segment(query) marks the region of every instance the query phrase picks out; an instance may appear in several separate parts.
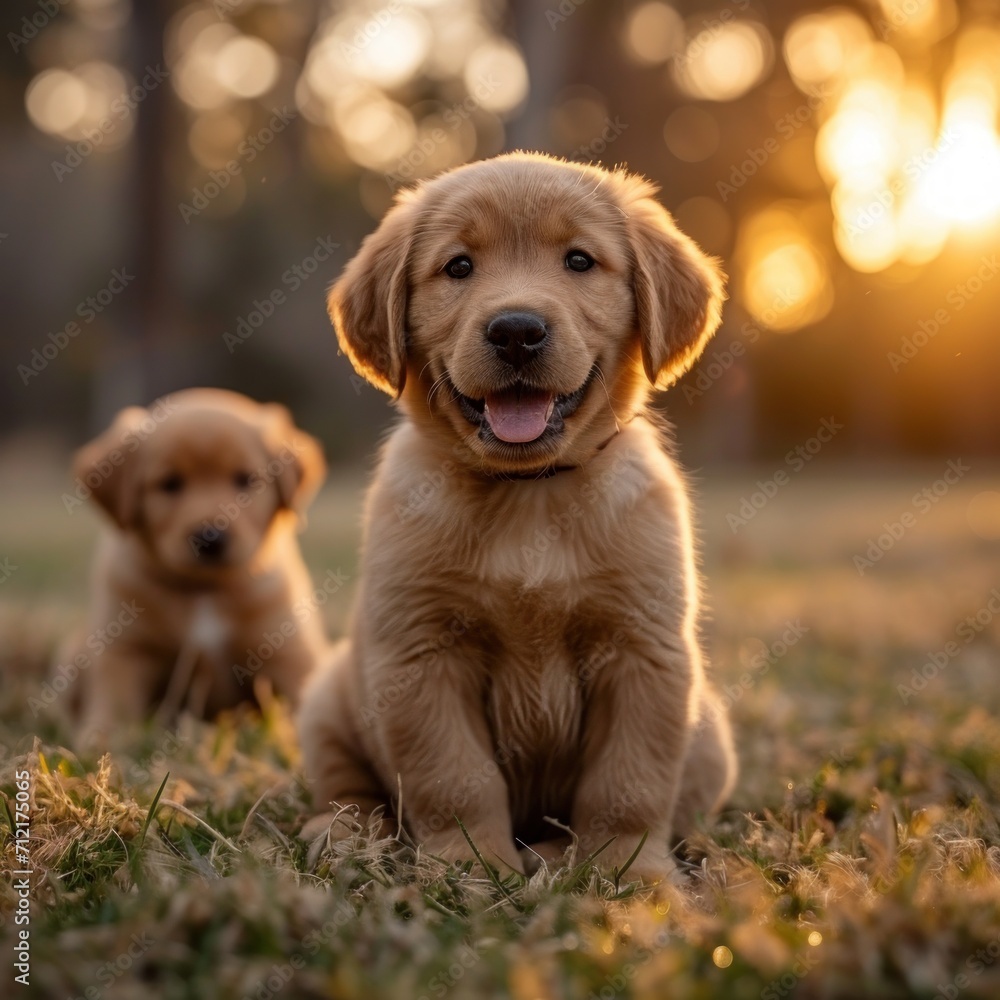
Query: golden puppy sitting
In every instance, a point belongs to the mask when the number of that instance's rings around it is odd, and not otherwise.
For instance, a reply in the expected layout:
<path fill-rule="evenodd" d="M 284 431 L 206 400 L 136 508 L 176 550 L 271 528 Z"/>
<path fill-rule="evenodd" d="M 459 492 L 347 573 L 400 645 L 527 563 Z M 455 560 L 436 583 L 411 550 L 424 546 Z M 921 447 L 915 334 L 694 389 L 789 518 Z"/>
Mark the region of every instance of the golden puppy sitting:
<path fill-rule="evenodd" d="M 327 646 L 321 619 L 312 600 L 312 585 L 295 539 L 297 522 L 326 476 L 319 443 L 295 427 L 286 408 L 276 404 L 261 405 L 242 395 L 215 389 L 191 389 L 166 396 L 147 409 L 132 406 L 120 412 L 111 427 L 75 455 L 74 474 L 110 518 L 93 565 L 88 632 L 65 646 L 59 660 L 79 667 L 83 741 L 100 747 L 115 728 L 144 719 L 158 706 L 169 716 L 182 707 L 207 716 L 252 698 L 255 679 L 267 679 L 274 691 L 296 702 L 301 685 Z"/>
<path fill-rule="evenodd" d="M 365 815 L 383 804 L 430 853 L 455 860 L 473 857 L 456 816 L 485 857 L 523 871 L 519 843 L 546 858 L 559 852 L 558 830 L 547 817 L 569 826 L 587 852 L 614 838 L 600 862 L 620 867 L 649 835 L 630 873 L 655 881 L 672 871 L 672 842 L 720 805 L 734 782 L 735 764 L 726 714 L 705 679 L 697 632 L 699 593 L 684 482 L 645 406 L 650 386 L 666 388 L 690 366 L 719 323 L 724 277 L 654 199 L 654 186 L 639 177 L 520 152 L 459 168 L 403 194 L 333 287 L 328 303 L 341 345 L 361 374 L 397 398 L 405 417 L 387 442 L 368 497 L 362 577 L 350 635 L 311 682 L 299 720 L 305 767 L 318 809 L 355 803 Z"/>

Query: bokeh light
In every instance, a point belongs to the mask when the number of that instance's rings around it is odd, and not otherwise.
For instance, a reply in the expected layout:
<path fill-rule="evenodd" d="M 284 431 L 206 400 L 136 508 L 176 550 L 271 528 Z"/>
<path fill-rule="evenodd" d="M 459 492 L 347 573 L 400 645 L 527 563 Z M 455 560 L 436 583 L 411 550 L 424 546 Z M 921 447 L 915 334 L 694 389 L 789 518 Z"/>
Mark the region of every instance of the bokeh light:
<path fill-rule="evenodd" d="M 865 52 L 872 39 L 872 30 L 865 20 L 855 12 L 842 8 L 832 7 L 820 13 L 807 14 L 792 23 L 785 35 L 783 46 L 784 56 L 790 75 L 802 91 L 811 92 L 850 72 L 856 59 Z"/>
<path fill-rule="evenodd" d="M 720 131 L 717 121 L 709 111 L 693 106 L 682 106 L 670 115 L 664 126 L 664 140 L 671 153 L 679 159 L 688 162 L 699 162 L 705 160 L 715 152 L 720 143 Z"/>
<path fill-rule="evenodd" d="M 188 136 L 188 144 L 191 154 L 198 164 L 208 170 L 220 168 L 233 157 L 234 152 L 246 135 L 250 116 L 237 105 L 229 109 L 207 112 L 196 117 L 191 124 Z"/>
<path fill-rule="evenodd" d="M 269 91 L 277 81 L 279 70 L 279 61 L 272 47 L 257 37 L 239 36 L 230 39 L 219 48 L 216 64 L 216 71 L 220 83 L 235 96 L 247 98 L 257 97 Z"/>
<path fill-rule="evenodd" d="M 674 80 L 682 91 L 692 97 L 716 101 L 730 101 L 740 97 L 760 82 L 770 70 L 773 58 L 773 49 L 769 34 L 755 22 L 729 20 L 710 24 L 688 38 L 683 54 L 671 62 L 671 72 Z"/>
<path fill-rule="evenodd" d="M 941 142 L 947 143 L 922 177 L 916 189 L 915 198 L 928 215 L 937 215 L 943 219 L 969 226 L 990 226 L 1000 214 L 1000 146 L 994 131 L 974 121 L 965 121 L 946 126 Z"/>
<path fill-rule="evenodd" d="M 636 0 L 613 22 L 622 51 L 666 96 L 659 155 L 668 165 L 707 164 L 727 149 L 730 122 L 723 104 L 739 101 L 761 84 L 760 107 L 783 107 L 792 83 L 807 96 L 804 115 L 753 170 L 754 186 L 816 207 L 824 191 L 824 211 L 793 220 L 779 204 L 761 212 L 759 200 L 733 206 L 690 190 L 676 208 L 685 228 L 717 254 L 736 250 L 749 312 L 773 330 L 789 330 L 818 320 L 831 309 L 835 257 L 855 271 L 909 281 L 957 238 L 970 243 L 1000 229 L 1000 58 L 1000 30 L 992 17 L 958 10 L 955 0 L 872 0 L 867 13 L 834 4 L 797 15 L 776 40 L 758 12 L 732 5 L 686 18 L 667 0 Z M 164 39 L 165 62 L 187 118 L 183 128 L 192 164 L 202 172 L 221 168 L 278 101 L 294 103 L 303 117 L 300 148 L 314 169 L 339 179 L 352 177 L 363 205 L 378 216 L 395 188 L 505 147 L 509 123 L 527 103 L 531 86 L 525 54 L 508 35 L 508 8 L 481 0 L 317 0 L 313 19 L 288 0 L 244 3 L 220 13 L 208 0 L 191 0 L 170 19 Z M 134 85 L 121 70 L 81 46 L 63 51 L 65 65 L 38 46 L 36 74 L 25 91 L 25 109 L 34 126 L 59 141 L 79 141 L 104 123 L 114 102 Z M 606 158 L 594 141 L 615 118 L 613 88 L 578 84 L 555 89 L 543 114 L 552 151 L 583 161 Z M 81 23 L 99 34 L 126 15 L 127 0 L 78 0 Z M 129 141 L 136 115 L 124 114 L 99 143 L 105 151 Z M 630 155 L 636 132 L 607 156 Z M 242 199 L 243 181 L 219 205 Z M 771 73 L 779 50 L 788 74 Z"/>
<path fill-rule="evenodd" d="M 352 73 L 359 78 L 387 88 L 397 87 L 408 82 L 421 70 L 431 45 L 431 30 L 422 12 L 404 6 L 394 12 L 384 7 L 371 13 L 350 11 L 332 21 L 328 28 L 329 35 Z"/>
<path fill-rule="evenodd" d="M 67 135 L 81 121 L 87 109 L 87 91 L 81 80 L 73 73 L 60 69 L 43 71 L 29 85 L 26 92 L 26 110 L 33 123 L 41 130 L 53 135 Z"/>
<path fill-rule="evenodd" d="M 347 150 L 356 163 L 374 170 L 387 169 L 400 160 L 414 142 L 416 131 L 413 119 L 407 108 L 385 96 L 381 91 L 373 87 L 359 86 L 341 94 L 333 108 L 334 121 L 345 142 Z"/>
<path fill-rule="evenodd" d="M 909 44 L 915 47 L 925 47 L 941 38 L 954 28 L 957 18 L 957 12 L 954 0 L 878 0 L 878 11 L 876 15 L 880 29 L 884 37 L 897 36 L 901 44 Z"/>
<path fill-rule="evenodd" d="M 504 39 L 494 38 L 484 42 L 470 54 L 465 71 L 464 80 L 467 91 L 475 96 L 482 108 L 500 113 L 513 111 L 524 101 L 528 93 L 528 73 L 522 56 L 516 45 Z"/>
<path fill-rule="evenodd" d="M 675 219 L 682 230 L 690 235 L 707 252 L 720 255 L 727 254 L 730 248 L 733 227 L 731 218 L 725 207 L 718 200 L 705 196 L 694 196 L 683 201 L 673 212 Z"/>
<path fill-rule="evenodd" d="M 391 184 L 408 183 L 447 168 L 473 156 L 500 149 L 503 141 L 502 120 L 517 112 L 528 96 L 530 79 L 522 52 L 492 24 L 501 11 L 472 0 L 401 0 L 392 6 L 372 0 L 361 0 L 348 6 L 328 4 L 294 88 L 295 102 L 305 118 L 317 128 L 333 131 L 327 138 L 308 141 L 329 167 L 341 168 L 351 162 L 367 171 L 381 171 Z M 380 215 L 384 191 L 361 180 L 359 190 L 364 205 Z M 429 85 L 449 95 L 449 99 L 415 98 L 417 91 Z"/>
<path fill-rule="evenodd" d="M 969 502 L 966 513 L 967 520 L 970 527 L 979 538 L 989 541 L 995 541 L 1000 540 L 1000 493 L 995 490 L 985 490 L 975 495 Z"/>
<path fill-rule="evenodd" d="M 996 131 L 1000 89 L 1000 34 L 992 24 L 970 23 L 957 38 L 939 97 L 927 75 L 907 70 L 897 49 L 887 41 L 876 41 L 870 28 L 858 15 L 837 7 L 798 18 L 787 30 L 782 49 L 791 76 L 803 91 L 823 90 L 826 100 L 821 108 L 815 150 L 817 166 L 829 190 L 834 216 L 834 244 L 843 259 L 856 271 L 878 273 L 899 262 L 912 266 L 926 265 L 941 253 L 952 233 L 993 230 L 1000 221 L 1000 142 Z M 882 36 L 894 43 L 905 37 L 929 45 L 956 18 L 952 3 L 927 1 L 926 5 L 883 3 Z"/>
<path fill-rule="evenodd" d="M 219 21 L 208 8 L 185 9 L 177 15 L 169 33 L 166 51 L 168 66 L 172 71 L 172 83 L 179 97 L 192 108 L 198 110 L 210 110 L 225 106 L 235 95 L 225 84 L 218 71 L 219 57 L 226 46 L 240 37 L 240 33 L 231 24 Z"/>
<path fill-rule="evenodd" d="M 625 42 L 628 53 L 638 63 L 652 65 L 663 63 L 683 49 L 685 36 L 683 20 L 674 8 L 657 0 L 637 5 L 628 15 L 625 24 Z"/>
<path fill-rule="evenodd" d="M 817 321 L 828 313 L 834 301 L 827 263 L 804 221 L 802 207 L 794 203 L 780 203 L 749 216 L 741 225 L 734 257 L 742 275 L 742 294 L 747 310 L 759 324 L 774 331 L 790 331 Z"/>
<path fill-rule="evenodd" d="M 123 72 L 109 62 L 91 61 L 80 65 L 73 70 L 57 69 L 43 70 L 28 85 L 25 95 L 25 107 L 30 120 L 39 130 L 61 139 L 86 140 L 91 147 L 107 151 L 122 145 L 128 138 L 133 127 L 132 106 L 123 100 L 130 85 Z"/>
<path fill-rule="evenodd" d="M 102 31 L 110 31 L 123 27 L 127 22 L 130 12 L 131 5 L 129 0 L 75 0 L 73 5 L 75 14 L 82 24 L 88 27 Z"/>
<path fill-rule="evenodd" d="M 549 123 L 557 149 L 572 150 L 583 147 L 602 131 L 609 116 L 609 108 L 602 94 L 593 87 L 567 87 L 557 95 L 549 116 Z"/>
<path fill-rule="evenodd" d="M 733 963 L 733 955 L 730 949 L 725 946 L 717 946 L 712 953 L 712 959 L 714 964 L 719 968 L 727 968 Z"/>

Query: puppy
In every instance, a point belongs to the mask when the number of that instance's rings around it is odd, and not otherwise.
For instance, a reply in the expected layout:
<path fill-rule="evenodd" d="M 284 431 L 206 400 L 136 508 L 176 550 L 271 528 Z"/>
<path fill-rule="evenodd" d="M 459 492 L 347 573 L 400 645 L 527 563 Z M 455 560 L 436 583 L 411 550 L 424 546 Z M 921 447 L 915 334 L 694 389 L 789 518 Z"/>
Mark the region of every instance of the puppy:
<path fill-rule="evenodd" d="M 362 578 L 350 635 L 311 682 L 299 720 L 305 767 L 319 809 L 355 803 L 363 816 L 383 805 L 388 815 L 400 809 L 408 831 L 428 852 L 454 861 L 473 857 L 457 819 L 485 858 L 524 871 L 518 843 L 545 858 L 560 853 L 553 820 L 570 827 L 586 853 L 614 838 L 599 859 L 609 867 L 623 865 L 648 835 L 630 873 L 658 881 L 672 871 L 671 845 L 724 800 L 734 781 L 735 765 L 726 713 L 706 681 L 697 636 L 699 592 L 684 483 L 645 407 L 650 386 L 665 389 L 691 365 L 719 323 L 724 280 L 715 263 L 679 232 L 643 178 L 519 152 L 459 168 L 402 195 L 332 289 L 328 304 L 341 346 L 360 374 L 395 397 L 405 417 L 386 444 L 367 499 Z"/>
<path fill-rule="evenodd" d="M 132 406 L 121 411 L 110 428 L 76 454 L 73 467 L 77 483 L 110 516 L 93 564 L 88 633 L 67 644 L 60 662 L 77 665 L 82 706 L 82 742 L 99 748 L 115 728 L 145 719 L 157 705 L 166 718 L 182 707 L 207 716 L 251 698 L 257 677 L 269 681 L 274 691 L 296 702 L 303 681 L 327 647 L 321 620 L 311 602 L 312 587 L 295 538 L 297 522 L 323 481 L 326 466 L 318 442 L 293 426 L 288 410 L 277 404 L 260 405 L 242 395 L 215 389 L 190 389 L 162 398 L 147 409 Z"/>

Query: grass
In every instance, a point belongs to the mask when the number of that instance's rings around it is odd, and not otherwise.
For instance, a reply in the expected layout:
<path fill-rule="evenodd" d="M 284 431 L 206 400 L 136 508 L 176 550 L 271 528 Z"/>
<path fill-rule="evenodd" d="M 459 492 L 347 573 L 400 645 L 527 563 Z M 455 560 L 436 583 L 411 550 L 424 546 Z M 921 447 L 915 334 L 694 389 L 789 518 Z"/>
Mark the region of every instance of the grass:
<path fill-rule="evenodd" d="M 743 773 L 731 809 L 685 844 L 680 884 L 646 889 L 588 859 L 526 879 L 504 871 L 482 878 L 359 828 L 348 842 L 307 844 L 296 836 L 311 811 L 290 721 L 279 703 L 205 723 L 186 718 L 174 734 L 148 729 L 127 754 L 100 760 L 76 757 L 59 717 L 27 710 L 56 641 L 82 612 L 92 516 L 64 513 L 55 481 L 25 483 L 6 494 L 0 513 L 0 556 L 16 567 L 0 587 L 0 788 L 13 809 L 16 770 L 32 771 L 30 997 L 123 998 L 502 998 L 511 1000 L 661 998 L 997 997 L 1000 991 L 1000 620 L 985 610 L 999 579 L 1000 531 L 981 494 L 1000 489 L 1000 476 L 970 473 L 861 576 L 853 560 L 941 471 L 931 468 L 865 478 L 856 472 L 804 471 L 734 534 L 725 519 L 754 490 L 755 476 L 704 480 L 698 502 L 711 607 L 704 634 L 716 677 L 732 699 Z M 324 608 L 332 633 L 341 631 L 353 586 L 358 484 L 352 480 L 327 491 L 303 540 L 315 577 L 342 567 L 353 581 Z M 0 879 L 0 982 L 14 986 L 15 882 Z M 952 641 L 958 649 L 918 691 L 912 674 Z M 16 870 L 10 812 L 0 808 L 4 868 Z"/>

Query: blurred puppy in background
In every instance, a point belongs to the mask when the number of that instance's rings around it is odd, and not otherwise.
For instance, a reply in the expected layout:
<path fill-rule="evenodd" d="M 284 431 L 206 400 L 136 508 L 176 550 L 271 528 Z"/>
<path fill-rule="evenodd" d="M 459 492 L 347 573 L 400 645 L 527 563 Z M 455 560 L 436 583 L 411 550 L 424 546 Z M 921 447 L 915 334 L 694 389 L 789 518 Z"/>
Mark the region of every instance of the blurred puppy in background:
<path fill-rule="evenodd" d="M 670 875 L 673 843 L 725 800 L 737 771 L 726 713 L 704 675 L 697 633 L 700 600 L 685 484 L 646 408 L 650 387 L 666 388 L 690 367 L 719 323 L 724 277 L 655 200 L 655 188 L 642 178 L 530 154 L 513 154 L 461 167 L 403 194 L 337 281 L 328 301 L 341 346 L 361 375 L 396 397 L 405 417 L 388 441 L 368 497 L 362 580 L 350 635 L 310 684 L 299 720 L 305 764 L 319 811 L 353 804 L 362 815 L 396 813 L 426 851 L 454 861 L 474 857 L 456 816 L 485 857 L 518 869 L 560 854 L 565 843 L 548 817 L 573 830 L 584 853 L 612 840 L 599 862 L 619 867 L 638 851 L 631 873 L 653 881 Z"/>
<path fill-rule="evenodd" d="M 87 630 L 64 645 L 59 658 L 64 670 L 77 666 L 81 740 L 99 749 L 116 728 L 146 719 L 156 708 L 165 722 L 183 708 L 205 717 L 254 697 L 254 685 L 262 680 L 295 704 L 303 682 L 327 647 L 321 616 L 312 602 L 312 585 L 295 537 L 299 520 L 325 478 L 325 464 L 318 441 L 296 428 L 283 405 L 257 403 L 242 395 L 215 389 L 190 389 L 161 398 L 148 409 L 129 407 L 120 412 L 110 428 L 76 454 L 73 467 L 79 489 L 91 496 L 109 518 L 92 566 L 91 601 Z"/>

